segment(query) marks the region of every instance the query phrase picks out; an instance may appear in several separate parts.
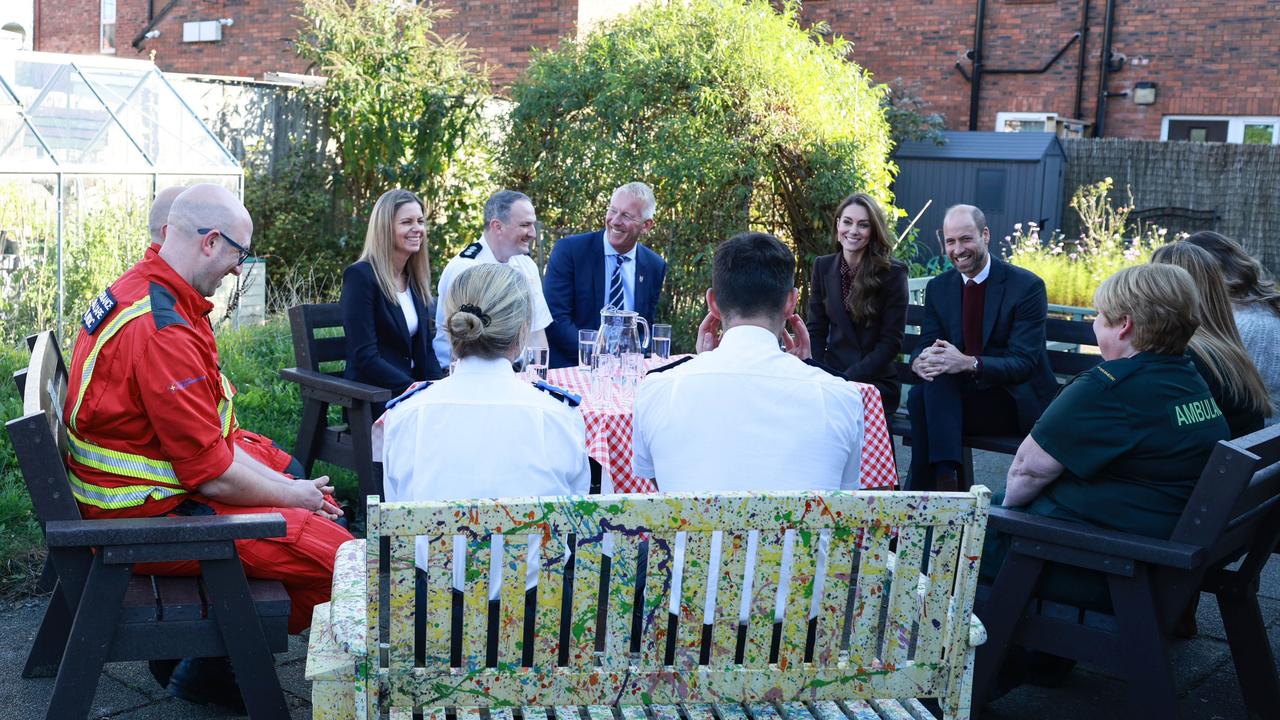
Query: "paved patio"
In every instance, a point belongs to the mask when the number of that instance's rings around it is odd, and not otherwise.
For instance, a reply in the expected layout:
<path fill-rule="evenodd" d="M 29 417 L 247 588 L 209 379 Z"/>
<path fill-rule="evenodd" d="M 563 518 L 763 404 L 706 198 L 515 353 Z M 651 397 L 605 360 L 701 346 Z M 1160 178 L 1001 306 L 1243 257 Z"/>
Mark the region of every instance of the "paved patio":
<path fill-rule="evenodd" d="M 1199 637 L 1178 643 L 1173 651 L 1175 680 L 1179 694 L 1180 718 L 1187 720 L 1245 720 L 1245 711 L 1214 598 L 1203 595 L 1198 614 Z M 1060 688 L 1021 687 L 988 706 L 982 717 L 988 720 L 1046 720 L 1084 718 L 1099 720 L 1123 717 L 1124 683 L 1081 665 Z M 53 689 L 53 679 L 23 680 L 20 675 L 25 655 L 43 612 L 43 597 L 0 606 L 0 715 L 15 720 L 42 719 Z M 209 706 L 197 706 L 167 696 L 152 679 L 144 662 L 109 664 L 98 686 L 91 717 L 125 720 L 196 719 L 233 717 L 225 711 Z M 304 680 L 306 636 L 291 638 L 289 652 L 277 656 L 277 667 L 294 719 L 310 717 L 309 684 Z M 1280 646 L 1280 562 L 1272 560 L 1261 577 L 1261 607 L 1272 647 Z M 975 452 L 976 476 L 995 491 L 1003 488 L 1010 457 Z M 909 449 L 899 448 L 899 466 L 908 464 Z"/>

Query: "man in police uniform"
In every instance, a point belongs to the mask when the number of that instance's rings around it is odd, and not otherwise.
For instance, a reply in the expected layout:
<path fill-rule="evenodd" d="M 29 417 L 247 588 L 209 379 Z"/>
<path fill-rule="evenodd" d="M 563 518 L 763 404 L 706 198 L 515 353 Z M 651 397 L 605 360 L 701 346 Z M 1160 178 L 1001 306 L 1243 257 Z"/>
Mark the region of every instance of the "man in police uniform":
<path fill-rule="evenodd" d="M 313 606 L 329 599 L 336 547 L 352 537 L 333 521 L 341 512 L 333 503 L 327 477 L 294 480 L 270 469 L 237 446 L 232 435 L 231 393 L 220 372 L 216 345 L 207 313 L 213 308 L 207 299 L 227 274 L 238 273 L 251 241 L 253 225 L 242 204 L 224 188 L 199 184 L 184 191 L 174 202 L 167 223 L 166 241 L 159 254 L 144 258 L 102 293 L 83 317 L 72 360 L 65 412 L 69 443 L 68 472 L 74 495 L 86 519 L 280 512 L 288 523 L 286 537 L 235 541 L 247 576 L 282 581 L 291 597 L 290 632 L 299 633 L 309 625 Z M 237 705 L 240 698 L 225 658 L 185 661 L 173 674 L 170 692 L 189 699 Z M 180 575 L 199 573 L 198 562 L 147 565 L 146 572 Z M 170 667 L 152 667 L 161 684 L 168 682 Z"/>
<path fill-rule="evenodd" d="M 542 291 L 542 285 L 537 266 L 529 255 L 537 234 L 536 214 L 532 203 L 526 194 L 510 190 L 500 190 L 492 195 L 485 204 L 483 217 L 485 228 L 480 240 L 469 245 L 446 265 L 439 279 L 435 314 L 436 334 L 432 344 L 441 368 L 449 368 L 451 359 L 450 340 L 444 318 L 444 298 L 453 279 L 464 270 L 475 265 L 495 262 L 509 264 L 520 272 L 528 280 L 532 298 L 532 320 L 527 346 L 547 347 L 546 328 L 551 324 L 552 318 Z"/>
<path fill-rule="evenodd" d="M 801 490 L 858 488 L 863 434 L 863 410 L 860 391 L 851 383 L 807 363 L 809 343 L 803 320 L 795 314 L 798 292 L 794 286 L 794 256 L 779 240 L 765 233 L 743 233 L 721 244 L 714 254 L 712 288 L 707 291 L 708 315 L 699 331 L 699 356 L 668 371 L 647 377 L 637 390 L 634 408 L 634 472 L 638 477 L 654 478 L 662 492 L 710 492 L 734 490 Z M 778 349 L 780 336 L 790 352 Z"/>

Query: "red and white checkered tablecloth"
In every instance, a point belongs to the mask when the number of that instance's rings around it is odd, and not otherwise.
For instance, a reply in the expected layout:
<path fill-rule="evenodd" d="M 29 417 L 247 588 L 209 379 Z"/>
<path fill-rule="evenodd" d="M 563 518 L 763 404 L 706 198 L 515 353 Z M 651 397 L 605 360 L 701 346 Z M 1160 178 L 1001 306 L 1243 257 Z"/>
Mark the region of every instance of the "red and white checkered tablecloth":
<path fill-rule="evenodd" d="M 591 394 L 591 378 L 588 372 L 571 367 L 549 370 L 548 382 L 582 396 L 581 410 L 586 424 L 588 455 L 609 471 L 615 493 L 655 492 L 656 488 L 650 479 L 635 477 L 632 473 L 632 398 L 618 393 Z M 864 409 L 864 437 L 861 466 L 860 488 L 893 489 L 897 479 L 892 439 L 888 432 L 879 391 L 873 385 L 854 383 L 861 390 Z M 670 362 L 653 358 L 648 361 L 649 369 Z"/>

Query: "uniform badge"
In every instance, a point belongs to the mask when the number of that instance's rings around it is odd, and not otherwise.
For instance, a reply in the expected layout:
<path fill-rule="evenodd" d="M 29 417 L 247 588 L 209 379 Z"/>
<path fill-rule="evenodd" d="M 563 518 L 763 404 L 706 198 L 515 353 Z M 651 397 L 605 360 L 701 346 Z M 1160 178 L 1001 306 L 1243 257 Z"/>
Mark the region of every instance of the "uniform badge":
<path fill-rule="evenodd" d="M 581 402 L 581 397 L 568 391 L 568 390 L 554 386 L 540 380 L 532 383 L 535 388 L 547 394 L 571 407 L 578 407 Z"/>
<path fill-rule="evenodd" d="M 108 287 L 91 302 L 89 307 L 82 316 L 82 326 L 88 335 L 93 335 L 100 325 L 116 306 L 117 302 Z"/>
<path fill-rule="evenodd" d="M 473 242 L 461 251 L 458 256 L 467 259 L 475 259 L 484 247 L 478 242 Z"/>
<path fill-rule="evenodd" d="M 410 385 L 408 389 L 400 395 L 386 403 L 385 410 L 389 411 L 394 407 L 415 394 L 429 387 L 433 383 L 430 381 L 421 381 Z"/>

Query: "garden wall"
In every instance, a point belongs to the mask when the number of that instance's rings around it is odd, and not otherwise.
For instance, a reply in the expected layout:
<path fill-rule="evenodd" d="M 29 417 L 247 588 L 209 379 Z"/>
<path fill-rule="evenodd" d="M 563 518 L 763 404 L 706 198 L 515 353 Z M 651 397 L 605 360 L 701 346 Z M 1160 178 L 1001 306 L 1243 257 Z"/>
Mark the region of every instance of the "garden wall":
<path fill-rule="evenodd" d="M 1064 140 L 1063 144 L 1067 157 L 1064 187 L 1067 199 L 1078 187 L 1110 177 L 1114 180 L 1116 205 L 1127 203 L 1126 185 L 1132 193 L 1134 210 L 1175 207 L 1214 212 L 1218 217 L 1213 221 L 1185 220 L 1181 227 L 1177 218 L 1152 218 L 1154 222 L 1179 230 L 1213 229 L 1238 241 L 1273 272 L 1280 272 L 1280 146 L 1177 142 L 1113 139 Z M 1067 237 L 1079 235 L 1078 216 L 1066 211 L 1063 224 Z"/>

